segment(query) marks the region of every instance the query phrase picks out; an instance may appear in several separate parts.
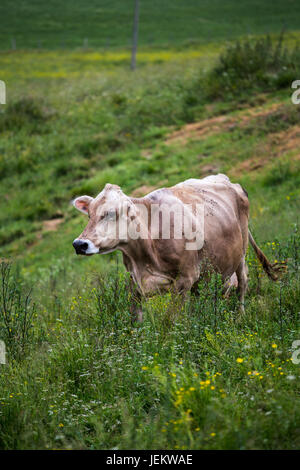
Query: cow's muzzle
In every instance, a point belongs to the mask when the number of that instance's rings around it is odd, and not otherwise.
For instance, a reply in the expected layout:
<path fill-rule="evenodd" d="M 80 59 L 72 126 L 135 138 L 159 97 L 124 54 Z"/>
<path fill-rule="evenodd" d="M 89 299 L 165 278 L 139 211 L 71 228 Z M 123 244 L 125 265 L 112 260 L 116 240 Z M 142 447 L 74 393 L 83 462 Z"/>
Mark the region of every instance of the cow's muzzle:
<path fill-rule="evenodd" d="M 77 254 L 85 255 L 88 249 L 89 245 L 85 240 L 77 239 L 75 239 L 73 243 L 73 246 Z"/>

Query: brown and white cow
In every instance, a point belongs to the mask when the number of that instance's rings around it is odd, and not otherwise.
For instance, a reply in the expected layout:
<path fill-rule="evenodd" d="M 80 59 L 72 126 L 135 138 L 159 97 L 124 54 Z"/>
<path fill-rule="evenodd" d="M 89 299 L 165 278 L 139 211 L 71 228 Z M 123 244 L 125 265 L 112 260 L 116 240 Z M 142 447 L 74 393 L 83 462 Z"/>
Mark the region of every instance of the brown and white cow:
<path fill-rule="evenodd" d="M 141 321 L 142 315 L 139 303 L 142 296 L 148 296 L 156 292 L 172 289 L 183 294 L 196 287 L 200 277 L 206 275 L 208 270 L 212 268 L 221 274 L 226 290 L 235 285 L 238 289 L 242 313 L 244 309 L 244 298 L 247 287 L 247 277 L 248 271 L 245 261 L 245 256 L 249 240 L 258 258 L 269 277 L 276 281 L 276 271 L 278 267 L 271 264 L 256 244 L 248 228 L 249 205 L 247 192 L 239 185 L 231 183 L 228 177 L 221 174 L 200 179 L 190 179 L 169 188 L 158 189 L 142 198 L 131 198 L 124 194 L 118 185 L 107 184 L 97 197 L 81 196 L 73 201 L 74 206 L 89 217 L 88 224 L 79 237 L 74 240 L 73 245 L 77 254 L 86 255 L 109 253 L 118 249 L 122 251 L 124 263 L 136 287 L 134 313 L 136 319 Z"/>

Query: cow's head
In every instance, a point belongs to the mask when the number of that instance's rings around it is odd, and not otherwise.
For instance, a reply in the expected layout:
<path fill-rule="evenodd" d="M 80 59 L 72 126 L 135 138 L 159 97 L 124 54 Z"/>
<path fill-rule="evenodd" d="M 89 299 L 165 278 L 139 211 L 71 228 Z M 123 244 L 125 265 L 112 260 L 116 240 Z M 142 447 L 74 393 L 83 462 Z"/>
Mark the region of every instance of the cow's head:
<path fill-rule="evenodd" d="M 127 239 L 126 230 L 124 230 L 129 218 L 134 218 L 135 209 L 133 204 L 130 199 L 122 191 L 118 185 L 107 184 L 101 193 L 95 198 L 88 196 L 82 196 L 77 198 L 73 201 L 73 205 L 80 211 L 89 217 L 88 224 L 80 236 L 74 240 L 73 245 L 77 253 L 82 255 L 103 254 L 111 252 L 117 249 L 121 244 L 126 243 Z"/>

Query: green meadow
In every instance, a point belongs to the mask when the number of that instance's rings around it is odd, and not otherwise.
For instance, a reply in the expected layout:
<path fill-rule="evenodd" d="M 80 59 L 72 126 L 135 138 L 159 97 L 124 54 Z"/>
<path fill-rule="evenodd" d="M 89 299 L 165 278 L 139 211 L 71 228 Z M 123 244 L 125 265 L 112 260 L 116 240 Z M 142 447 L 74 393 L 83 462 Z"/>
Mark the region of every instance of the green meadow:
<path fill-rule="evenodd" d="M 299 27 L 300 6 L 297 0 L 273 0 L 271 4 L 268 0 L 225 0 L 163 0 L 140 0 L 140 42 L 141 46 L 164 47 L 175 45 L 179 47 L 192 43 L 200 43 L 205 44 L 209 42 L 229 40 L 249 34 L 277 33 L 283 29 L 287 31 L 297 31 Z M 80 0 L 67 1 L 51 0 L 44 2 L 30 0 L 26 2 L 2 0 L 0 7 L 0 16 L 3 20 L 1 26 L 0 39 L 1 49 L 10 49 L 14 42 L 17 49 L 32 48 L 59 49 L 79 47 L 85 45 L 91 47 L 130 47 L 135 0 L 91 0 L 85 3 Z"/>
<path fill-rule="evenodd" d="M 295 342 L 299 340 L 300 285 L 299 281 L 300 137 L 300 105 L 291 104 L 291 82 L 300 78 L 297 23 L 300 9 L 292 0 L 287 12 L 283 2 L 273 1 L 271 14 L 267 2 L 163 2 L 170 12 L 169 21 L 159 12 L 162 2 L 142 2 L 147 13 L 141 21 L 141 44 L 136 72 L 129 70 L 130 53 L 125 44 L 131 33 L 129 2 L 115 2 L 115 11 L 105 1 L 94 16 L 95 2 L 91 2 L 83 9 L 80 1 L 62 4 L 52 0 L 39 11 L 35 2 L 22 3 L 16 15 L 16 3 L 2 2 L 0 8 L 11 16 L 1 32 L 1 41 L 12 35 L 24 50 L 9 51 L 9 42 L 0 53 L 0 79 L 6 81 L 7 105 L 0 105 L 0 259 L 0 338 L 6 345 L 6 364 L 0 364 L 0 449 L 299 449 L 299 367 Z M 186 302 L 171 294 L 144 300 L 144 324 L 132 325 L 130 315 L 130 289 L 120 253 L 85 258 L 76 256 L 71 243 L 84 229 L 87 220 L 69 204 L 74 197 L 84 194 L 95 196 L 107 182 L 118 184 L 127 195 L 142 196 L 155 188 L 170 186 L 191 177 L 199 178 L 218 172 L 226 173 L 232 181 L 241 183 L 249 193 L 251 231 L 271 262 L 286 261 L 288 271 L 275 283 L 266 278 L 250 247 L 248 252 L 249 280 L 245 315 L 240 317 L 235 293 L 225 300 L 219 276 L 199 283 L 200 296 L 190 295 Z M 67 26 L 66 47 L 61 48 L 62 18 Z M 83 36 L 90 38 L 89 49 L 80 48 Z M 112 36 L 116 14 L 123 18 Z M 288 25 L 283 41 L 280 34 L 284 20 Z M 34 47 L 40 36 L 44 38 L 44 47 Z M 114 47 L 106 47 L 109 32 Z M 156 24 L 152 46 L 148 39 Z M 106 28 L 96 29 L 100 18 Z M 35 26 L 30 34 L 29 23 Z"/>

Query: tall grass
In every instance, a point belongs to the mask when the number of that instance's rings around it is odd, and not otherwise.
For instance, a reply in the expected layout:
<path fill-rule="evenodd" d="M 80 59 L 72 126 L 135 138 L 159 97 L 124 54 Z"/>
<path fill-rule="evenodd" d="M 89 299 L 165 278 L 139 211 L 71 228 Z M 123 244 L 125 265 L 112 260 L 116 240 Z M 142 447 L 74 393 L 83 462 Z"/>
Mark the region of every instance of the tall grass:
<path fill-rule="evenodd" d="M 22 359 L 33 341 L 33 321 L 35 314 L 35 306 L 32 302 L 31 290 L 24 291 L 22 287 L 20 279 L 16 274 L 12 275 L 10 263 L 1 262 L 0 267 L 0 337 L 5 343 L 8 349 L 8 353 L 14 358 Z"/>
<path fill-rule="evenodd" d="M 235 449 L 260 448 L 265 449 L 298 448 L 299 411 L 295 399 L 298 387 L 299 366 L 291 362 L 291 343 L 298 338 L 299 316 L 299 235 L 296 230 L 286 242 L 272 244 L 271 257 L 288 257 L 290 270 L 279 283 L 272 283 L 257 270 L 253 254 L 249 251 L 250 287 L 246 302 L 246 316 L 238 315 L 238 303 L 235 295 L 228 299 L 223 298 L 219 276 L 199 283 L 198 296 L 191 295 L 186 303 L 169 294 L 154 297 L 144 303 L 145 321 L 141 326 L 133 328 L 130 317 L 130 295 L 126 276 L 116 271 L 101 277 L 79 280 L 56 274 L 49 281 L 45 277 L 36 288 L 40 301 L 34 331 L 37 339 L 27 360 L 16 359 L 12 348 L 7 365 L 2 366 L 0 381 L 0 448 L 176 448 Z M 73 289 L 65 289 L 71 280 Z M 257 292 L 258 281 L 261 285 Z"/>

